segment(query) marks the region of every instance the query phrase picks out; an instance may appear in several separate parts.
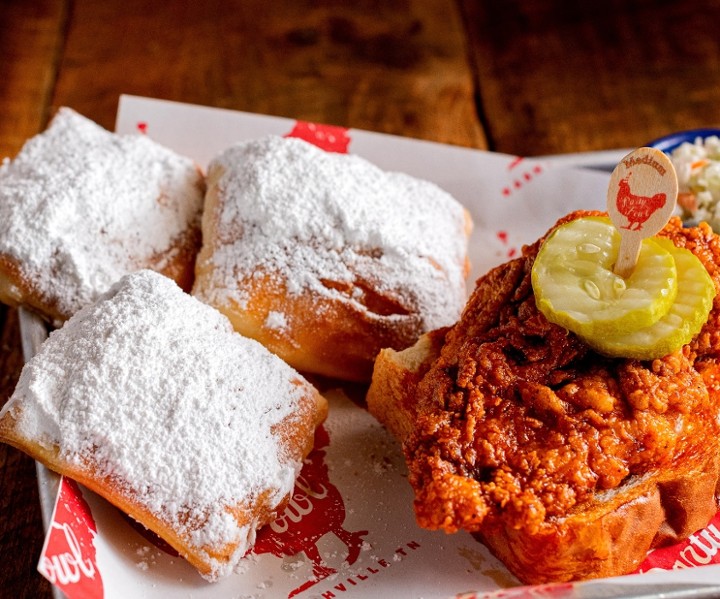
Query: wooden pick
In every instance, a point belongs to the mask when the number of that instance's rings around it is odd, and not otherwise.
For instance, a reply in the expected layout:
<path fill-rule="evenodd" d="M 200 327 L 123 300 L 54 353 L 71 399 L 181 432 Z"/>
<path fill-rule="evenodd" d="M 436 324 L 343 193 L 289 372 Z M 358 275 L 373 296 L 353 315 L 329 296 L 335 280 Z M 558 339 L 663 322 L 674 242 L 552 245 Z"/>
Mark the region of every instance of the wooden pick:
<path fill-rule="evenodd" d="M 677 202 L 678 186 L 677 176 L 673 165 L 669 157 L 659 150 L 648 147 L 641 147 L 630 153 L 621 160 L 611 175 L 607 197 L 607 208 L 610 218 L 620 233 L 621 241 L 614 272 L 625 279 L 632 274 L 637 263 L 642 240 L 655 234 L 663 228 L 673 213 Z"/>

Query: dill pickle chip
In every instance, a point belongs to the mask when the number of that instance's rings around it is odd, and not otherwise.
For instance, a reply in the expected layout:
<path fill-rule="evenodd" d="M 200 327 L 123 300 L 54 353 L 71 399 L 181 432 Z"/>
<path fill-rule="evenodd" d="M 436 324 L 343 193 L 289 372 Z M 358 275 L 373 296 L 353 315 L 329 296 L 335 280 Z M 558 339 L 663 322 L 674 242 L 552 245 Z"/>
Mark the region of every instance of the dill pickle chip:
<path fill-rule="evenodd" d="M 668 250 L 652 239 L 643 240 L 637 264 L 632 274 L 627 279 L 613 273 L 621 237 L 609 219 L 600 217 L 586 217 L 569 222 L 557 228 L 543 244 L 536 258 L 532 271 L 532 283 L 538 308 L 550 321 L 563 326 L 587 340 L 592 340 L 647 328 L 667 313 L 677 294 L 677 272 L 674 259 Z"/>
<path fill-rule="evenodd" d="M 705 268 L 697 257 L 687 249 L 677 248 L 670 240 L 662 238 L 655 240 L 674 257 L 678 274 L 678 289 L 676 298 L 667 313 L 656 322 L 648 327 L 632 332 L 620 333 L 607 337 L 590 338 L 585 341 L 598 352 L 615 357 L 624 357 L 648 360 L 668 355 L 692 340 L 707 320 L 715 295 L 715 288 L 712 280 Z"/>

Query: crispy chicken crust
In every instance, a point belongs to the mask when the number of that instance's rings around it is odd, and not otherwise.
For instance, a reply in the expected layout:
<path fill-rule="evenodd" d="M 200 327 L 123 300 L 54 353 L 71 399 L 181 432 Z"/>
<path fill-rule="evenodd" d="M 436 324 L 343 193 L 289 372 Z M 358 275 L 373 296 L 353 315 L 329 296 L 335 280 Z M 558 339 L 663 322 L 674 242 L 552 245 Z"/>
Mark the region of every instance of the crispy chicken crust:
<path fill-rule="evenodd" d="M 477 533 L 500 527 L 528 534 L 563 533 L 566 516 L 636 480 L 679 464 L 697 463 L 698 471 L 720 448 L 720 407 L 718 355 L 720 348 L 720 242 L 707 225 L 684 229 L 679 219 L 673 218 L 660 234 L 694 253 L 707 269 L 718 291 L 707 323 L 692 342 L 666 357 L 650 361 L 606 358 L 592 351 L 570 331 L 549 322 L 537 309 L 530 280 L 531 267 L 544 238 L 524 248 L 522 256 L 498 267 L 479 279 L 459 323 L 447 332 L 440 354 L 419 383 L 415 397 L 416 425 L 404 443 L 419 525 L 428 528 Z M 555 227 L 577 217 L 603 214 L 598 212 L 575 212 L 560 220 Z"/>

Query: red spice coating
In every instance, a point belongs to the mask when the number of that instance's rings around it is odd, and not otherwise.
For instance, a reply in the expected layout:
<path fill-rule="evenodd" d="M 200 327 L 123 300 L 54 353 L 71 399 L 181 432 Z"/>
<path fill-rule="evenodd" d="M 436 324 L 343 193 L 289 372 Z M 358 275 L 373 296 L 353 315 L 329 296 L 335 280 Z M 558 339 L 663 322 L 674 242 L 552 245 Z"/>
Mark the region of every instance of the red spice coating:
<path fill-rule="evenodd" d="M 592 499 L 599 492 L 619 488 L 629 477 L 643 475 L 717 450 L 720 443 L 720 372 L 717 361 L 720 350 L 720 293 L 716 296 L 707 324 L 692 342 L 666 357 L 650 361 L 606 358 L 590 350 L 577 336 L 550 322 L 537 310 L 530 280 L 531 267 L 544 238 L 525 248 L 521 257 L 494 269 L 480 279 L 459 323 L 448 332 L 442 352 L 418 387 L 418 425 L 405 444 L 418 521 L 425 528 L 479 532 L 486 517 L 503 522 L 506 527 L 534 534 L 550 527 L 562 527 L 562 518 Z M 720 292 L 720 242 L 707 225 L 684 229 L 679 219 L 673 218 L 660 234 L 693 252 L 703 263 Z M 560 220 L 556 226 L 575 218 L 602 213 L 576 212 Z"/>

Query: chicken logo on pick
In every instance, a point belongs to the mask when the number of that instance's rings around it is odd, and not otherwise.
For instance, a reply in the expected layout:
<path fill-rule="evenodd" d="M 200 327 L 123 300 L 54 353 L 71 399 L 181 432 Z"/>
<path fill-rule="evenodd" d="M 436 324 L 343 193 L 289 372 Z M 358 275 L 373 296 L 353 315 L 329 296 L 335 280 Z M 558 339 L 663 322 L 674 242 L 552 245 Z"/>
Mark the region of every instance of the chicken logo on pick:
<path fill-rule="evenodd" d="M 633 194 L 630 188 L 630 177 L 633 172 L 629 172 L 627 177 L 623 178 L 619 183 L 619 187 L 616 199 L 616 204 L 619 212 L 627 218 L 628 224 L 622 227 L 631 230 L 639 230 L 643 228 L 643 224 L 657 211 L 664 207 L 667 201 L 667 197 L 665 193 L 660 192 L 650 196 L 644 196 Z"/>
<path fill-rule="evenodd" d="M 612 172 L 607 193 L 607 209 L 611 220 L 620 233 L 621 239 L 617 260 L 613 270 L 617 275 L 626 278 L 632 274 L 638 259 L 642 240 L 656 234 L 666 225 L 676 206 L 678 191 L 678 182 L 674 167 L 669 157 L 659 150 L 649 147 L 642 147 L 634 150 L 624 157 Z M 630 185 L 631 176 L 633 184 L 632 191 Z"/>
<path fill-rule="evenodd" d="M 653 148 L 643 147 L 635 150 L 623 158 L 612 173 L 608 189 L 607 207 L 611 219 L 622 234 L 629 233 L 644 238 L 655 234 L 666 224 L 675 207 L 678 190 L 677 178 L 671 161 L 664 153 Z"/>

